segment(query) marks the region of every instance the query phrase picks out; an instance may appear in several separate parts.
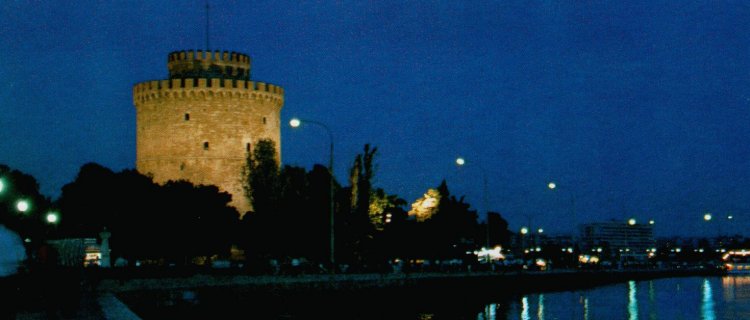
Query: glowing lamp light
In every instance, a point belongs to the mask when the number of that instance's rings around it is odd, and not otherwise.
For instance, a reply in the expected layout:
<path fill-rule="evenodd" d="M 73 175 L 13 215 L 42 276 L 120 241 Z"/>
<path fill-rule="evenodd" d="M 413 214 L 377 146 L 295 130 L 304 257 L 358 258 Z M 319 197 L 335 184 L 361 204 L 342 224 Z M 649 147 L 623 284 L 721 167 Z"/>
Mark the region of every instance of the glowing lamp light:
<path fill-rule="evenodd" d="M 4 189 L 4 182 L 1 178 L 0 180 L 0 193 L 2 193 Z"/>
<path fill-rule="evenodd" d="M 543 228 L 539 228 L 538 230 L 538 234 L 539 232 L 540 234 L 544 232 L 544 229 Z"/>
<path fill-rule="evenodd" d="M 631 226 L 636 224 L 636 220 L 633 218 L 632 218 L 628 220 L 628 224 L 631 225 Z"/>
<path fill-rule="evenodd" d="M 727 218 L 729 219 L 727 220 L 732 220 L 733 218 L 732 214 L 731 216 L 730 214 Z M 0 192 L 2 191 L 1 184 L 0 185 Z M 0 183 L 2 182 L 0 179 Z"/>
<path fill-rule="evenodd" d="M 712 219 L 712 215 L 710 213 L 706 213 L 703 218 L 704 218 L 705 221 L 710 221 Z"/>
<path fill-rule="evenodd" d="M 549 182 L 548 184 L 548 188 L 554 190 L 556 187 L 556 183 L 554 182 Z"/>
<path fill-rule="evenodd" d="M 46 221 L 51 224 L 54 224 L 58 222 L 59 221 L 59 217 L 58 213 L 54 212 L 51 212 L 46 215 Z"/>
<path fill-rule="evenodd" d="M 529 230 L 528 229 L 527 227 L 523 227 L 520 229 L 520 233 L 523 235 L 527 234 Z"/>
<path fill-rule="evenodd" d="M 301 121 L 297 118 L 294 118 L 290 120 L 290 126 L 296 128 L 300 126 L 301 125 Z"/>
<path fill-rule="evenodd" d="M 16 204 L 16 209 L 20 212 L 26 212 L 29 210 L 30 206 L 28 201 L 26 200 L 19 200 Z"/>
<path fill-rule="evenodd" d="M 463 166 L 465 163 L 465 159 L 461 157 L 460 157 L 456 159 L 456 164 L 460 166 Z"/>
<path fill-rule="evenodd" d="M 656 224 L 655 223 L 655 221 L 653 220 L 649 220 L 649 224 L 652 225 Z"/>

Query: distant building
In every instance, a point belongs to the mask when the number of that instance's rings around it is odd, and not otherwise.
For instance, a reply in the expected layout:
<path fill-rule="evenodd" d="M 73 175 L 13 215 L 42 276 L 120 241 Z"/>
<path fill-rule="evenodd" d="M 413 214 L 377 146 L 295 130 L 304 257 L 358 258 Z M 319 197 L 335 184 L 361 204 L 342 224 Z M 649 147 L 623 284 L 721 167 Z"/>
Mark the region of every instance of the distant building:
<path fill-rule="evenodd" d="M 631 225 L 624 222 L 614 221 L 602 222 L 585 224 L 581 226 L 581 235 L 580 244 L 584 252 L 602 252 L 610 254 L 613 257 L 619 257 L 625 260 L 631 259 L 638 260 L 645 260 L 653 250 L 655 246 L 655 241 L 653 235 L 653 226 L 645 224 L 635 224 Z"/>
<path fill-rule="evenodd" d="M 244 191 L 244 178 L 247 156 L 260 139 L 269 139 L 275 142 L 278 160 L 280 161 L 280 111 L 284 102 L 284 90 L 279 86 L 250 80 L 251 59 L 248 55 L 233 52 L 205 51 L 173 51 L 167 56 L 168 79 L 149 81 L 136 84 L 133 89 L 133 99 L 136 111 L 136 167 L 139 172 L 152 176 L 155 182 L 164 183 L 170 180 L 186 180 L 195 184 L 215 185 L 232 195 L 232 204 L 242 214 L 252 209 Z"/>

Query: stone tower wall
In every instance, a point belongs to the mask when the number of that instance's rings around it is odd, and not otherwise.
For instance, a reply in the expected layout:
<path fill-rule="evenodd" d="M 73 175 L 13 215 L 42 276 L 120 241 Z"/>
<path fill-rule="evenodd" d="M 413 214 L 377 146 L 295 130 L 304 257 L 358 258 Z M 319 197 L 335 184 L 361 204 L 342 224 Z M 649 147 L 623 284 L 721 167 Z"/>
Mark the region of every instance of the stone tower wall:
<path fill-rule="evenodd" d="M 183 179 L 198 184 L 215 185 L 232 195 L 232 204 L 242 214 L 252 209 L 243 189 L 243 174 L 248 153 L 260 139 L 272 139 L 276 145 L 278 157 L 280 161 L 280 111 L 284 101 L 284 93 L 281 87 L 265 83 L 233 79 L 184 78 L 152 81 L 136 84 L 133 89 L 133 98 L 136 109 L 137 133 L 137 171 L 152 175 L 157 183 Z"/>

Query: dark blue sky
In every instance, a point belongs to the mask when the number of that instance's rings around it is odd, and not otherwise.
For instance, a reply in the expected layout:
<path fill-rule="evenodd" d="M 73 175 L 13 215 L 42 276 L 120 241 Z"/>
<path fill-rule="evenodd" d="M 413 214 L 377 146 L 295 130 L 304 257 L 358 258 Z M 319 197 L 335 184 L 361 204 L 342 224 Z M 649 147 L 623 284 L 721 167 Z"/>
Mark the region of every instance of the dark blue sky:
<path fill-rule="evenodd" d="M 578 221 L 637 218 L 641 221 L 655 218 L 657 235 L 745 231 L 750 225 L 750 58 L 750 6 L 746 2 L 726 3 L 674 1 L 615 1 L 593 4 L 518 1 L 473 3 L 380 1 L 358 3 L 274 1 L 212 3 L 211 48 L 244 52 L 253 58 L 252 78 L 285 87 L 284 122 L 294 116 L 325 122 L 332 128 L 336 145 L 336 175 L 344 181 L 349 164 L 365 142 L 378 146 L 376 185 L 412 201 L 445 178 L 455 194 L 463 195 L 482 212 L 482 171 L 486 172 L 489 188 L 488 207 L 501 212 L 515 229 L 530 221 L 552 232 L 570 231 L 570 195 L 575 195 Z M 44 193 L 57 198 L 61 186 L 74 178 L 81 164 L 93 161 L 117 170 L 135 167 L 135 112 L 132 103 L 132 84 L 166 77 L 166 54 L 176 50 L 205 48 L 203 1 L 122 2 L 114 5 L 91 1 L 28 3 L 7 0 L 0 5 L 0 85 L 0 161 L 37 177 Z M 327 161 L 327 135 L 315 126 L 294 130 L 282 128 L 283 163 L 306 166 Z M 731 225 L 712 222 L 709 229 L 701 219 L 704 212 L 736 216 Z M 459 170 L 453 163 L 458 155 L 466 157 L 468 164 Z M 554 193 L 545 187 L 552 179 L 560 188 Z"/>

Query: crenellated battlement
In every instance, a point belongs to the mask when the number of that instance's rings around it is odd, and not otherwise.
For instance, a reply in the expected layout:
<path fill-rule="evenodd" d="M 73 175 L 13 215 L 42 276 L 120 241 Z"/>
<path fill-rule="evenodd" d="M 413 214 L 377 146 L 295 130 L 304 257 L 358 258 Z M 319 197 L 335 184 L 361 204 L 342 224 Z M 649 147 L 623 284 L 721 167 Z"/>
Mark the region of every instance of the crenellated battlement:
<path fill-rule="evenodd" d="M 245 54 L 229 51 L 214 51 L 192 50 L 186 50 L 182 51 L 175 51 L 168 54 L 168 62 L 183 60 L 221 61 L 228 62 L 244 63 L 249 64 L 250 62 L 250 57 Z"/>
<path fill-rule="evenodd" d="M 133 88 L 133 98 L 136 105 L 140 102 L 152 99 L 167 98 L 194 98 L 203 99 L 217 97 L 215 98 L 223 97 L 237 99 L 260 99 L 274 102 L 282 106 L 284 91 L 282 87 L 262 82 L 228 79 L 184 78 L 179 79 L 159 80 L 138 83 Z"/>
<path fill-rule="evenodd" d="M 185 50 L 172 52 L 168 56 L 169 79 L 180 78 L 225 78 L 243 80 L 249 80 L 251 65 L 251 60 L 249 56 L 241 53 L 226 51 Z"/>

